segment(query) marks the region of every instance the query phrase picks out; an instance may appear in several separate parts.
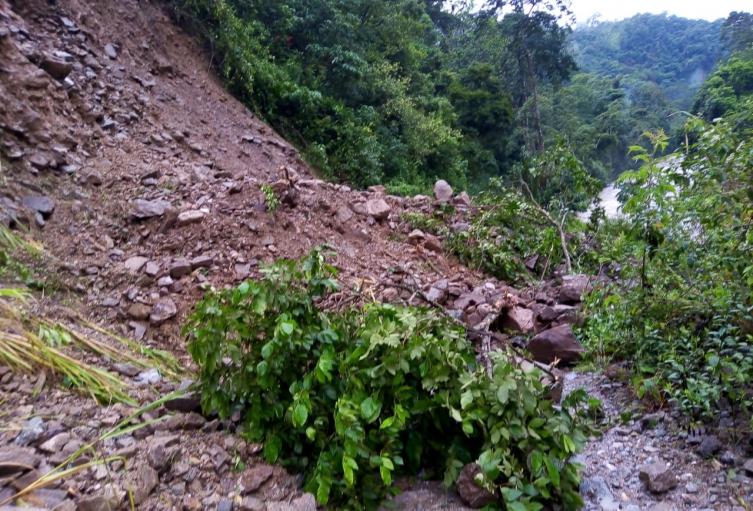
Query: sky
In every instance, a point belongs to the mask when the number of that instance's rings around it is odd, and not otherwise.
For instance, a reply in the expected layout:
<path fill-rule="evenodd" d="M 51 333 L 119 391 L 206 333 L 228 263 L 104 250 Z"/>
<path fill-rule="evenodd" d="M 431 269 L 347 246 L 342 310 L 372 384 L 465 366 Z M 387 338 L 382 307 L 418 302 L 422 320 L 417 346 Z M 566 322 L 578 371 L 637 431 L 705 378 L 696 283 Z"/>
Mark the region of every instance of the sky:
<path fill-rule="evenodd" d="M 581 23 L 586 21 L 596 13 L 601 13 L 601 20 L 616 20 L 626 18 L 638 13 L 660 13 L 665 12 L 669 14 L 689 18 L 712 20 L 726 17 L 732 10 L 753 12 L 753 0 L 572 0 L 571 7 L 575 14 L 577 21 Z"/>

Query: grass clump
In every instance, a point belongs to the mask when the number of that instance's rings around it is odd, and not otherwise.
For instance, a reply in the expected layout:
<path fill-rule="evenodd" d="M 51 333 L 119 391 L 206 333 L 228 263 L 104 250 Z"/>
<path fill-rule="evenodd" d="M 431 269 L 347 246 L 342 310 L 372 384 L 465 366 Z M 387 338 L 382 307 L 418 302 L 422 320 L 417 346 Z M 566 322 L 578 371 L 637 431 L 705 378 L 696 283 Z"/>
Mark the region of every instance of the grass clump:
<path fill-rule="evenodd" d="M 454 484 L 464 464 L 477 462 L 481 470 L 478 483 L 490 490 L 507 509 L 537 510 L 554 501 L 571 510 L 580 506 L 578 467 L 570 460 L 585 439 L 578 409 L 586 401 L 583 393 L 574 394 L 560 407 L 555 407 L 537 369 L 526 369 L 502 352 L 493 357 L 491 375 L 476 360 L 476 354 L 462 327 L 435 311 L 374 303 L 363 308 L 330 313 L 319 308 L 319 301 L 336 288 L 335 273 L 317 250 L 301 261 L 281 261 L 266 269 L 262 280 L 245 282 L 235 288 L 207 293 L 184 327 L 190 338 L 189 351 L 200 368 L 198 380 L 205 409 L 224 417 L 240 412 L 243 433 L 250 441 L 263 442 L 265 458 L 304 474 L 305 488 L 315 494 L 319 502 L 340 508 L 375 509 L 386 495 L 396 492 L 393 483 L 397 476 L 419 474 Z"/>

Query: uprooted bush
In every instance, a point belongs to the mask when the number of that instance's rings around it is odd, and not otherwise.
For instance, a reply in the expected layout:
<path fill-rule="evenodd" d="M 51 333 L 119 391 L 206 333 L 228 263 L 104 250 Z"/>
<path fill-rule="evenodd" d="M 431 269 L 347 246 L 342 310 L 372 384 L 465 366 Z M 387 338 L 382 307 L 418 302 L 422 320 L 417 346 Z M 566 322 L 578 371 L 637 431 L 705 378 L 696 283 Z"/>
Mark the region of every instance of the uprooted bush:
<path fill-rule="evenodd" d="M 184 327 L 190 338 L 189 351 L 199 366 L 203 408 L 225 417 L 240 412 L 242 433 L 251 441 L 264 443 L 264 457 L 305 475 L 305 489 L 315 494 L 319 502 L 341 508 L 374 509 L 385 496 L 396 491 L 393 485 L 396 476 L 421 474 L 453 484 L 464 464 L 476 461 L 482 470 L 478 483 L 493 491 L 509 510 L 539 510 L 548 502 L 560 502 L 566 510 L 580 507 L 578 468 L 570 459 L 585 439 L 580 415 L 586 401 L 584 392 L 573 394 L 558 408 L 550 401 L 539 371 L 527 369 L 501 353 L 493 357 L 493 369 L 488 376 L 460 326 L 434 310 L 400 307 L 376 303 L 340 312 L 326 312 L 320 307 L 321 299 L 336 288 L 335 273 L 318 250 L 299 262 L 284 260 L 266 269 L 262 280 L 246 281 L 235 288 L 207 293 Z"/>

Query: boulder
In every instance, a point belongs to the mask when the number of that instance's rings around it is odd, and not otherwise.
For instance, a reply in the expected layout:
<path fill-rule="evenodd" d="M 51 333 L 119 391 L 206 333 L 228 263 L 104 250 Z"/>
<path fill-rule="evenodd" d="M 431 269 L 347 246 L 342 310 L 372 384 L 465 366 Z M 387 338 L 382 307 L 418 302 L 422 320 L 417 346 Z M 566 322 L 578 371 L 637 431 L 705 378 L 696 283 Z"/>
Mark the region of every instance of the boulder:
<path fill-rule="evenodd" d="M 639 478 L 645 485 L 650 492 L 657 494 L 664 493 L 675 488 L 679 483 L 674 473 L 669 464 L 663 461 L 658 461 L 642 466 L 639 471 Z"/>
<path fill-rule="evenodd" d="M 486 489 L 481 487 L 476 483 L 475 478 L 482 471 L 477 463 L 471 463 L 464 466 L 458 478 L 456 485 L 458 493 L 463 502 L 472 508 L 478 509 L 490 504 L 494 503 L 497 499 L 495 495 Z"/>
<path fill-rule="evenodd" d="M 273 469 L 270 465 L 262 464 L 258 464 L 247 469 L 241 477 L 240 484 L 242 488 L 242 493 L 245 494 L 251 493 L 256 491 L 268 480 L 273 476 Z"/>
<path fill-rule="evenodd" d="M 434 195 L 437 201 L 441 203 L 445 203 L 449 202 L 452 197 L 453 193 L 452 187 L 444 180 L 438 180 L 434 186 Z"/>
<path fill-rule="evenodd" d="M 535 360 L 542 363 L 549 364 L 558 359 L 561 363 L 566 364 L 574 363 L 579 360 L 584 350 L 573 333 L 570 324 L 564 324 L 544 331 L 533 337 L 527 346 L 528 351 L 531 352 Z"/>
<path fill-rule="evenodd" d="M 528 333 L 534 330 L 534 316 L 533 311 L 524 307 L 515 306 L 508 310 L 503 320 L 503 328 L 522 333 Z"/>
<path fill-rule="evenodd" d="M 457 206 L 466 207 L 470 207 L 472 202 L 469 194 L 465 191 L 458 193 L 453 202 Z"/>
<path fill-rule="evenodd" d="M 381 198 L 368 200 L 365 204 L 365 213 L 370 216 L 378 220 L 382 220 L 387 218 L 391 212 L 391 208 L 385 200 Z"/>
<path fill-rule="evenodd" d="M 558 298 L 561 303 L 578 303 L 582 301 L 582 296 L 590 290 L 591 286 L 591 278 L 587 275 L 577 274 L 575 275 L 567 275 L 562 278 L 562 284 L 560 288 Z"/>

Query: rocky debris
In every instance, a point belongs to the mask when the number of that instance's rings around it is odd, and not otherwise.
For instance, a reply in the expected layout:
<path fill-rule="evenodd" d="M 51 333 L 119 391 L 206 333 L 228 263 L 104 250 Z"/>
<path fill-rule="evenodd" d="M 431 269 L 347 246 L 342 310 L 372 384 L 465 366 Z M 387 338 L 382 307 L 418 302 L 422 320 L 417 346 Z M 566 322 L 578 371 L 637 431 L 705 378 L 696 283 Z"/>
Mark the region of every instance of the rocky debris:
<path fill-rule="evenodd" d="M 152 312 L 152 307 L 143 303 L 137 302 L 130 305 L 127 310 L 127 315 L 131 318 L 137 320 L 148 320 Z"/>
<path fill-rule="evenodd" d="M 154 304 L 149 317 L 150 323 L 155 326 L 159 326 L 166 321 L 174 317 L 178 313 L 177 306 L 171 298 L 162 298 Z"/>
<path fill-rule="evenodd" d="M 95 496 L 85 497 L 79 500 L 77 507 L 75 509 L 78 511 L 117 511 L 120 507 L 120 502 L 118 498 L 112 495 L 107 496 L 103 495 L 97 495 Z"/>
<path fill-rule="evenodd" d="M 441 203 L 445 203 L 449 202 L 453 194 L 453 190 L 451 186 L 444 180 L 437 180 L 434 186 L 434 195 L 437 201 Z"/>
<path fill-rule="evenodd" d="M 710 458 L 723 449 L 723 445 L 718 438 L 714 435 L 705 435 L 701 441 L 696 449 L 696 451 L 701 457 L 706 458 Z"/>
<path fill-rule="evenodd" d="M 571 364 L 579 360 L 584 350 L 583 348 L 575 337 L 569 324 L 564 324 L 544 331 L 538 334 L 531 339 L 527 345 L 527 349 L 533 356 L 536 361 L 548 364 L 558 360 L 563 364 Z"/>
<path fill-rule="evenodd" d="M 655 461 L 641 467 L 639 473 L 639 479 L 646 485 L 647 489 L 653 493 L 658 494 L 665 493 L 677 487 L 678 481 L 676 476 L 669 464 L 663 461 Z"/>
<path fill-rule="evenodd" d="M 155 200 L 137 199 L 132 202 L 131 218 L 137 220 L 143 220 L 164 215 L 167 209 L 171 207 L 170 202 L 165 200 Z"/>
<path fill-rule="evenodd" d="M 481 469 L 475 462 L 464 466 L 458 478 L 456 485 L 458 493 L 463 502 L 472 508 L 476 509 L 481 508 L 498 500 L 495 495 L 476 483 L 475 478 L 481 475 Z"/>

